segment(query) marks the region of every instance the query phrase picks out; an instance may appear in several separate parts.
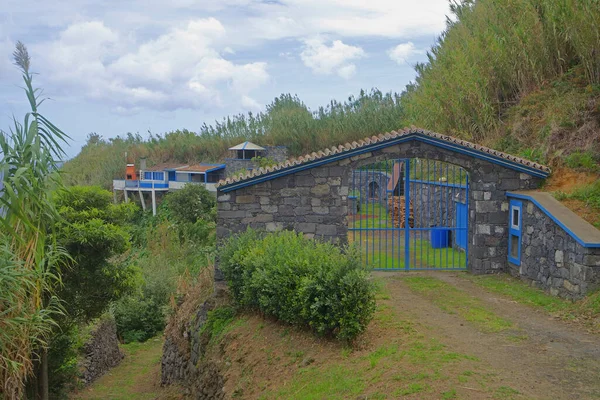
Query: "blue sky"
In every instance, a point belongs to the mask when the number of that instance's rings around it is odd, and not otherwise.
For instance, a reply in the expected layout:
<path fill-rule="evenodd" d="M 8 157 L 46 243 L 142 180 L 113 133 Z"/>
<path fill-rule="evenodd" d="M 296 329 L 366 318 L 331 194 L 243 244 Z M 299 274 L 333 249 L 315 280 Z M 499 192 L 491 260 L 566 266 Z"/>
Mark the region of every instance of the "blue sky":
<path fill-rule="evenodd" d="M 413 64 L 425 60 L 425 53 L 444 28 L 449 9 L 447 0 L 273 0 L 266 1 L 244 0 L 67 0 L 2 0 L 0 11 L 0 129 L 8 129 L 13 114 L 20 118 L 27 109 L 18 72 L 11 64 L 11 54 L 18 39 L 26 44 L 32 57 L 32 70 L 38 74 L 34 80 L 51 100 L 44 104 L 41 111 L 73 138 L 67 155 L 74 156 L 83 144 L 88 133 L 96 132 L 107 138 L 129 132 L 162 133 L 181 128 L 196 130 L 205 122 L 209 124 L 227 115 L 260 110 L 280 93 L 295 93 L 311 108 L 326 104 L 332 99 L 343 100 L 360 90 L 376 87 L 383 91 L 401 91 L 414 76 Z"/>

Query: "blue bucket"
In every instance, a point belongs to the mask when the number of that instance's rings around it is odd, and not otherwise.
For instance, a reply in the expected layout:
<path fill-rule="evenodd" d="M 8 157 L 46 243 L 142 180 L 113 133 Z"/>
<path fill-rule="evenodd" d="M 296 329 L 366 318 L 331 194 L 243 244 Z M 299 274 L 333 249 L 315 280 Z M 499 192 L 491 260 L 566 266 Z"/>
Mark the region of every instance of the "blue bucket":
<path fill-rule="evenodd" d="M 430 233 L 430 237 L 431 247 L 436 249 L 449 247 L 449 236 L 450 230 L 446 228 L 432 227 Z"/>

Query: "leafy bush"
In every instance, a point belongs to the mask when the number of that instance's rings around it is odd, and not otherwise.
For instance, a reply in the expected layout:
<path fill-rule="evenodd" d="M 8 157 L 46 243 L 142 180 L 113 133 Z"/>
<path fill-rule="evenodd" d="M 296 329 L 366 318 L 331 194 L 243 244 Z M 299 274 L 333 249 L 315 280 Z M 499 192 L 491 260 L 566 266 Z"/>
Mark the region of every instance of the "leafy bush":
<path fill-rule="evenodd" d="M 150 292 L 139 296 L 128 296 L 117 301 L 114 305 L 112 310 L 117 324 L 117 331 L 122 340 L 126 343 L 137 341 L 142 342 L 154 336 L 164 328 L 165 324 L 165 317 L 166 303 L 161 301 L 159 297 L 153 296 Z"/>
<path fill-rule="evenodd" d="M 194 224 L 199 220 L 212 221 L 216 221 L 216 197 L 208 191 L 205 187 L 200 185 L 187 184 L 182 189 L 168 194 L 165 199 L 167 203 L 168 209 L 174 221 L 180 223 L 187 223 Z"/>
<path fill-rule="evenodd" d="M 235 300 L 240 306 L 259 310 L 265 314 L 274 316 L 287 323 L 300 326 L 307 325 L 320 335 L 334 335 L 340 339 L 352 339 L 363 331 L 371 319 L 375 309 L 374 286 L 367 278 L 367 271 L 362 267 L 357 252 L 351 248 L 345 253 L 334 245 L 305 238 L 302 234 L 287 231 L 266 235 L 250 230 L 231 239 L 220 252 L 220 266 L 230 286 Z"/>

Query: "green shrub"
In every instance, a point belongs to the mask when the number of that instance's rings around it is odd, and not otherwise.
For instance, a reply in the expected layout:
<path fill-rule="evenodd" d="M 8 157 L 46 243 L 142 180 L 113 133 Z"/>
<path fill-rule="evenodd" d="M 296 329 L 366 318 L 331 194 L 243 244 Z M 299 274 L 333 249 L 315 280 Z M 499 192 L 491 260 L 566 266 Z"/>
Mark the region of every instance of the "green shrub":
<path fill-rule="evenodd" d="M 231 307 L 220 307 L 208 312 L 206 323 L 201 327 L 201 333 L 208 333 L 211 339 L 215 339 L 219 337 L 225 331 L 228 326 L 233 320 L 236 314 L 235 309 Z"/>
<path fill-rule="evenodd" d="M 300 326 L 308 326 L 319 335 L 334 335 L 340 339 L 352 339 L 363 331 L 371 319 L 375 309 L 374 286 L 367 278 L 367 272 L 361 265 L 358 255 L 354 249 L 347 249 L 346 253 L 334 245 L 305 238 L 302 234 L 286 231 L 266 235 L 262 235 L 252 230 L 232 238 L 221 251 L 220 266 L 230 286 L 234 298 L 241 307 L 260 310 L 264 314 L 274 316 L 284 322 Z"/>
<path fill-rule="evenodd" d="M 577 151 L 568 155 L 565 159 L 565 164 L 569 167 L 575 169 L 581 169 L 590 171 L 595 172 L 600 170 L 600 164 L 598 161 L 598 157 L 592 153 L 588 151 L 582 152 Z"/>
<path fill-rule="evenodd" d="M 127 296 L 114 303 L 112 310 L 116 322 L 118 336 L 126 343 L 135 342 L 142 342 L 154 336 L 159 332 L 163 330 L 165 325 L 166 303 L 162 303 L 159 298 L 148 295 L 139 295 L 137 296 Z"/>

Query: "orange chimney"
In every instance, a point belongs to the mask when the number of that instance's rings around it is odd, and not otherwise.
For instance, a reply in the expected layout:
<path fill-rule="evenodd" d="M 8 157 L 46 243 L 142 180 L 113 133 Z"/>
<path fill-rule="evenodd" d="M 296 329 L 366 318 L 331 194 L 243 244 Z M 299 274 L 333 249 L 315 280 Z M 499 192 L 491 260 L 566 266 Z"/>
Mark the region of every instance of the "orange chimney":
<path fill-rule="evenodd" d="M 126 167 L 126 180 L 136 180 L 135 165 L 133 164 L 127 164 Z"/>

